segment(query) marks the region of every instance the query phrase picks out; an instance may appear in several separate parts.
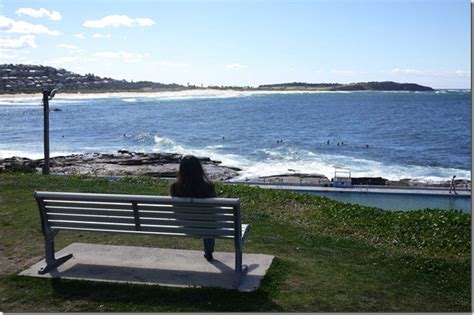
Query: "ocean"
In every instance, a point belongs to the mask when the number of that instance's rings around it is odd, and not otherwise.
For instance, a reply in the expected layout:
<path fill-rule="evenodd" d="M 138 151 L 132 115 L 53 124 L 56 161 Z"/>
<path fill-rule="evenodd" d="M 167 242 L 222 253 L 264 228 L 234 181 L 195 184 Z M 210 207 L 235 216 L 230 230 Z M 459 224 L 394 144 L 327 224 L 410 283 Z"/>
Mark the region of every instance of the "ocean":
<path fill-rule="evenodd" d="M 438 90 L 433 92 L 331 92 L 309 93 L 201 92 L 140 94 L 66 97 L 60 93 L 50 102 L 50 107 L 57 110 L 50 112 L 50 138 L 51 156 L 88 152 L 114 153 L 121 149 L 146 152 L 172 152 L 205 156 L 221 161 L 224 165 L 242 168 L 239 179 L 288 173 L 317 173 L 333 178 L 335 166 L 350 169 L 353 177 L 379 176 L 392 180 L 410 178 L 426 182 L 444 181 L 455 175 L 460 179 L 471 179 L 471 92 L 467 90 Z M 43 158 L 43 113 L 40 94 L 35 98 L 30 97 L 11 99 L 0 96 L 0 158 L 15 156 Z"/>

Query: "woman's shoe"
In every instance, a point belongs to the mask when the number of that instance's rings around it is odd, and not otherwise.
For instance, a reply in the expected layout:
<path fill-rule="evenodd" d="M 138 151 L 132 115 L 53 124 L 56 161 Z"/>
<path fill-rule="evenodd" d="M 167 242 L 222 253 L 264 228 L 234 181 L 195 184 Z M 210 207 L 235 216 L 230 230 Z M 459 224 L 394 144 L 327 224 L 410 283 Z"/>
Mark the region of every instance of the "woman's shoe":
<path fill-rule="evenodd" d="M 214 259 L 212 254 L 204 254 L 205 259 L 209 262 L 213 260 Z"/>

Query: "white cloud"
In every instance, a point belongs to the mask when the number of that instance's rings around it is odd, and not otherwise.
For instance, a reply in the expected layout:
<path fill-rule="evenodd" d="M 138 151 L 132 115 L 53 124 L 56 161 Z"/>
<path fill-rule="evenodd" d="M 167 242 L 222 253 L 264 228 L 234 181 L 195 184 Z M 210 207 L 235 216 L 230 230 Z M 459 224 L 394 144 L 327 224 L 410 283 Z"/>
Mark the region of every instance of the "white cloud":
<path fill-rule="evenodd" d="M 115 59 L 120 60 L 126 63 L 134 63 L 142 61 L 144 57 L 149 56 L 149 54 L 133 53 L 122 51 L 114 52 L 116 51 L 106 51 L 102 52 L 96 52 L 93 56 L 109 59 Z"/>
<path fill-rule="evenodd" d="M 60 57 L 48 60 L 45 61 L 46 64 L 54 65 L 58 66 L 62 66 L 63 64 L 74 63 L 78 62 L 80 59 L 80 57 L 78 56 L 67 56 L 63 57 Z"/>
<path fill-rule="evenodd" d="M 74 34 L 74 38 L 75 37 L 79 39 L 84 39 L 85 37 L 83 33 L 76 33 L 78 34 Z"/>
<path fill-rule="evenodd" d="M 470 71 L 466 70 L 457 70 L 456 69 L 455 74 L 462 77 L 470 77 L 471 73 Z"/>
<path fill-rule="evenodd" d="M 155 63 L 159 66 L 170 67 L 182 68 L 190 66 L 188 65 L 190 64 L 176 62 L 170 61 L 160 61 Z"/>
<path fill-rule="evenodd" d="M 136 23 L 140 26 L 151 26 L 155 24 L 156 24 L 152 19 L 148 18 L 136 18 Z"/>
<path fill-rule="evenodd" d="M 58 11 L 49 11 L 43 8 L 37 10 L 32 8 L 21 8 L 16 11 L 17 15 L 21 16 L 24 15 L 32 17 L 39 18 L 45 17 L 51 20 L 57 21 L 61 20 L 62 16 L 61 15 Z"/>
<path fill-rule="evenodd" d="M 330 72 L 334 74 L 341 75 L 352 76 L 357 74 L 356 71 L 352 70 L 346 70 L 336 69 L 332 69 Z"/>
<path fill-rule="evenodd" d="M 59 44 L 58 47 L 61 48 L 67 49 L 70 50 L 79 50 L 79 47 L 74 45 L 68 44 Z"/>
<path fill-rule="evenodd" d="M 456 76 L 460 77 L 470 77 L 471 73 L 471 72 L 467 70 L 445 71 L 436 71 L 424 70 L 406 69 L 396 68 L 391 71 L 393 74 L 400 75 L 407 75 L 423 77 L 447 78 Z"/>
<path fill-rule="evenodd" d="M 60 35 L 61 33 L 57 31 L 51 30 L 46 27 L 42 25 L 34 24 L 22 21 L 16 21 L 4 16 L 0 16 L 0 31 L 8 33 L 34 34 L 45 34 L 49 35 L 56 36 Z"/>
<path fill-rule="evenodd" d="M 30 63 L 28 64 L 35 63 L 29 59 L 28 59 L 30 52 L 29 50 L 22 48 L 24 49 L 12 49 L 0 48 L 0 60 L 7 62 L 7 61 L 17 63 Z"/>
<path fill-rule="evenodd" d="M 396 68 L 392 70 L 392 73 L 397 74 L 401 74 L 418 75 L 428 75 L 428 73 L 423 71 L 411 69 L 406 69 Z"/>
<path fill-rule="evenodd" d="M 136 26 L 150 26 L 156 24 L 152 19 L 146 18 L 131 18 L 125 15 L 109 15 L 111 16 L 106 16 L 98 20 L 88 20 L 83 23 L 84 27 L 94 28 L 115 27 L 119 27 L 123 26 L 127 27 Z"/>
<path fill-rule="evenodd" d="M 34 48 L 37 46 L 35 40 L 35 36 L 33 35 L 26 35 L 22 36 L 18 37 L 20 38 L 12 39 L 1 39 L 0 37 L 0 48 L 17 49 L 30 48 Z"/>
<path fill-rule="evenodd" d="M 104 34 L 100 33 L 96 33 L 92 35 L 93 38 L 98 39 L 107 39 L 111 38 L 111 34 Z"/>
<path fill-rule="evenodd" d="M 228 69 L 243 69 L 248 67 L 249 66 L 240 64 L 236 63 L 232 63 L 234 64 L 229 64 L 225 66 Z"/>

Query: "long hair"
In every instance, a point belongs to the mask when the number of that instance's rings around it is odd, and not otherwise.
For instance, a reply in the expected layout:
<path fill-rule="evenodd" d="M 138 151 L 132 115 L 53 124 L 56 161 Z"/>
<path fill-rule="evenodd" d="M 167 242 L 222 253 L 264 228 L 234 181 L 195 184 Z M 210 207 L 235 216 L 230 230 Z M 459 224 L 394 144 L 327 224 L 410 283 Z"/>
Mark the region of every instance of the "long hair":
<path fill-rule="evenodd" d="M 177 181 L 170 186 L 170 193 L 172 196 L 183 197 L 190 197 L 199 198 L 214 197 L 215 195 L 214 185 L 208 178 L 204 171 L 199 159 L 191 155 L 187 155 L 182 158 L 180 163 Z"/>

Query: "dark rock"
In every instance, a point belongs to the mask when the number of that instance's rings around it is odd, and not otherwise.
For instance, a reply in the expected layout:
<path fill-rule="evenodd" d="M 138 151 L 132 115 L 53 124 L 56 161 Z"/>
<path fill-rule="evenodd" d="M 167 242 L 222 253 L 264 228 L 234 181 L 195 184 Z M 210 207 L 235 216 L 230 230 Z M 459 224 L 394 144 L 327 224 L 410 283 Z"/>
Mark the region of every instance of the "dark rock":
<path fill-rule="evenodd" d="M 50 172 L 61 174 L 82 174 L 100 176 L 144 175 L 158 177 L 176 177 L 182 155 L 174 153 L 154 153 L 132 152 L 125 150 L 119 150 L 117 154 L 104 154 L 98 153 L 76 154 L 65 156 L 54 157 L 50 159 Z M 217 165 L 221 162 L 211 160 L 210 158 L 204 157 L 200 159 L 208 175 L 211 180 L 220 180 L 229 179 L 237 176 L 240 169 Z M 15 164 L 14 170 L 35 170 L 40 172 L 44 164 L 44 159 L 33 160 L 19 157 L 6 158 L 0 161 L 0 172 L 8 171 L 13 169 L 9 165 Z"/>

